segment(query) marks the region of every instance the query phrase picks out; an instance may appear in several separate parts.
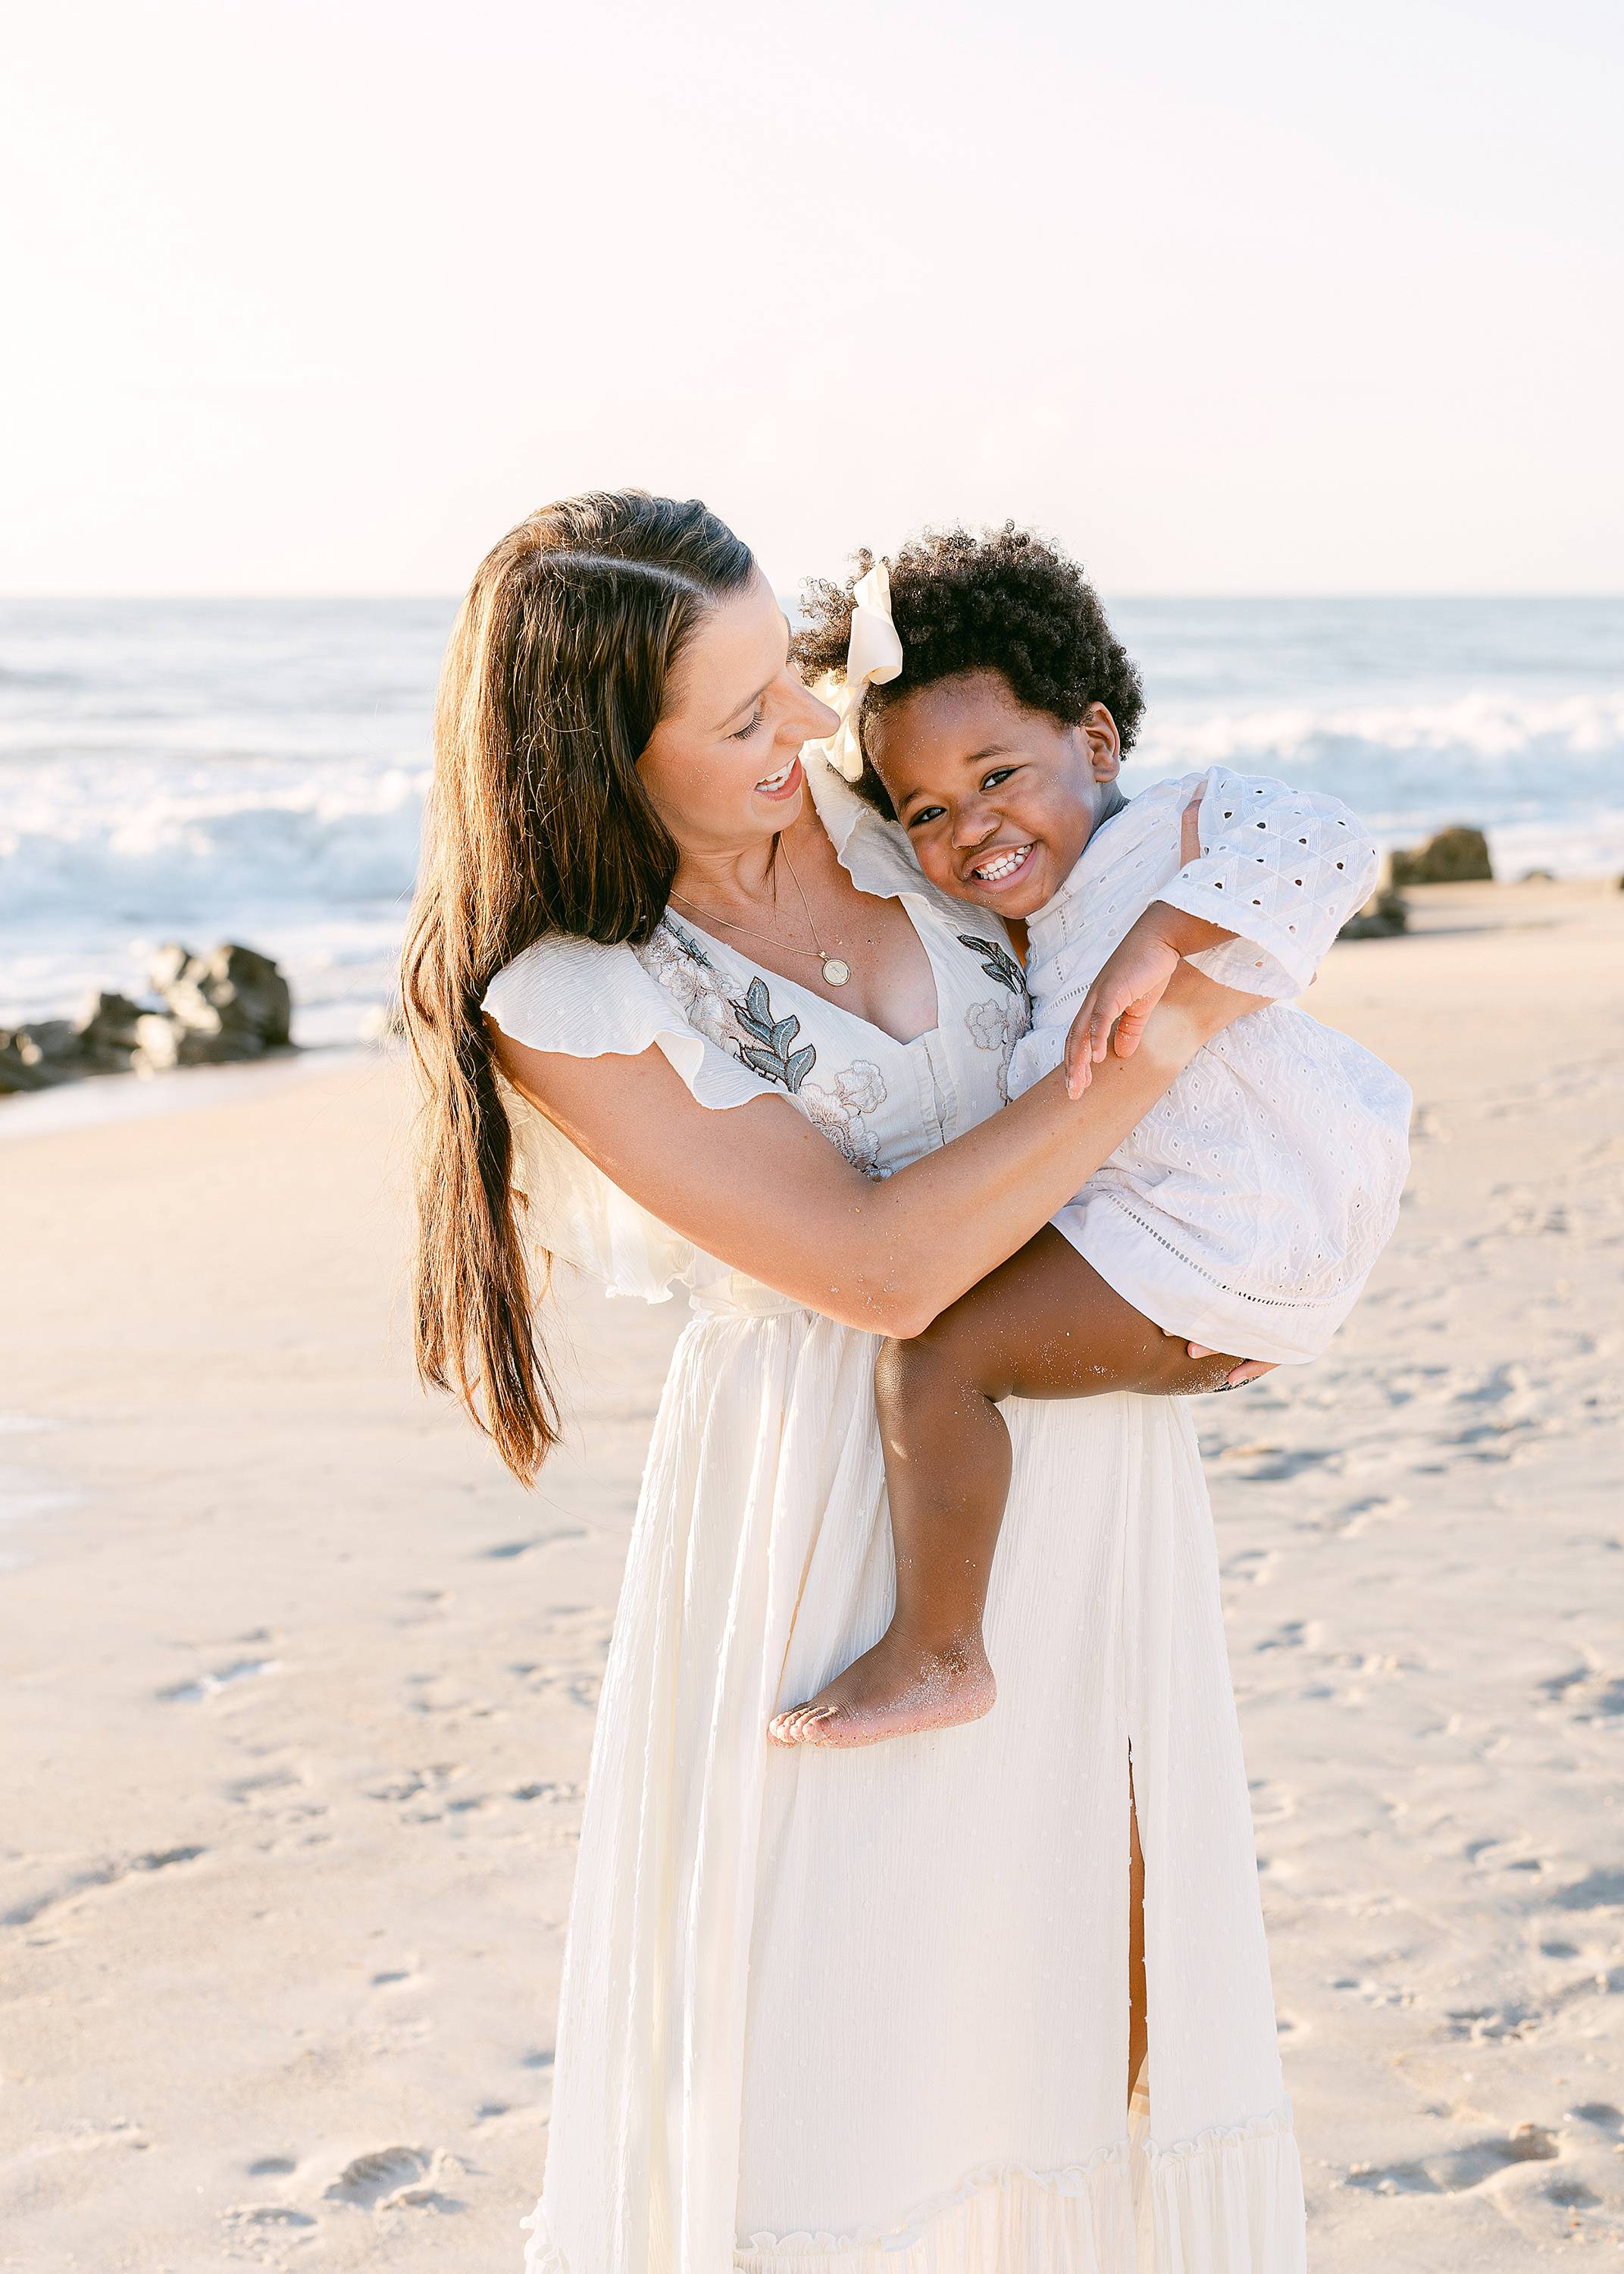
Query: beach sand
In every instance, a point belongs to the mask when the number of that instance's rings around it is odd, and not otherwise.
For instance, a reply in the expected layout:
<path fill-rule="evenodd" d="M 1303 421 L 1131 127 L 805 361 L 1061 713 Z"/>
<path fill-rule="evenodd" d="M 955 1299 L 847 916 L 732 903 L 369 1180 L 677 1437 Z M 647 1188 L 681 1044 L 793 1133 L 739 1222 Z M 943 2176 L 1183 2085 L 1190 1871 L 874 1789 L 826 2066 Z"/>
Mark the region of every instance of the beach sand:
<path fill-rule="evenodd" d="M 405 1074 L 381 1058 L 295 1080 L 269 1069 L 178 1114 L 68 1128 L 0 1117 L 6 1249 L 0 1545 L 6 1796 L 0 1833 L 0 2267 L 203 2273 L 229 2265 L 515 2270 L 545 2154 L 556 1989 L 592 1719 L 649 1424 L 682 1312 L 565 1291 L 572 1448 L 524 1495 L 444 1400 L 425 1400 L 410 1377 L 402 1275 Z M 1360 1309 L 1320 1366 L 1202 1405 L 1289 2085 L 1296 2101 L 1318 2272 L 1522 2268 L 1545 2254 L 1624 2239 L 1624 1517 L 1618 1465 L 1620 1271 L 1624 1257 L 1624 896 L 1598 884 L 1418 892 L 1416 936 L 1335 948 L 1308 1006 L 1382 1052 L 1417 1091 L 1415 1167 L 1400 1230 Z"/>

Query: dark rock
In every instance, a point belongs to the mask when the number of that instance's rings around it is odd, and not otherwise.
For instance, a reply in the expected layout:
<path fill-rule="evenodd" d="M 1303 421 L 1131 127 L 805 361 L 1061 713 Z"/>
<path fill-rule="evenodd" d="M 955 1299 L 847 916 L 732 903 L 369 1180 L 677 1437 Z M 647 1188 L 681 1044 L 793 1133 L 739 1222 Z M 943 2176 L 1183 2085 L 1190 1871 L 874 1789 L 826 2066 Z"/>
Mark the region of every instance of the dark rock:
<path fill-rule="evenodd" d="M 72 1025 L 79 1040 L 76 1071 L 85 1073 L 122 1073 L 131 1071 L 132 1058 L 137 1045 L 137 1024 L 142 1013 L 138 1005 L 120 994 L 100 991 L 89 995 Z"/>
<path fill-rule="evenodd" d="M 89 995 L 73 1025 L 83 1044 L 133 1049 L 136 1041 L 135 1026 L 142 1013 L 139 1005 L 121 994 L 99 991 Z"/>
<path fill-rule="evenodd" d="M 291 1008 L 290 990 L 273 960 L 237 944 L 226 943 L 204 956 L 193 955 L 177 944 L 169 944 L 154 957 L 149 974 L 154 987 L 164 998 L 169 1016 L 186 1032 L 171 1063 L 222 1062 L 254 1057 L 289 1042 Z"/>
<path fill-rule="evenodd" d="M 50 1086 L 53 1081 L 66 1077 L 52 1073 L 42 1063 L 38 1050 L 27 1049 L 30 1038 L 26 1028 L 19 1030 L 0 1030 L 0 1095 L 26 1092 Z"/>
<path fill-rule="evenodd" d="M 157 950 L 148 968 L 148 983 L 154 991 L 162 993 L 184 972 L 188 965 L 196 960 L 190 950 L 178 943 L 171 942 L 164 945 Z"/>
<path fill-rule="evenodd" d="M 178 1065 L 240 1062 L 289 1043 L 291 992 L 274 961 L 239 944 L 227 943 L 199 957 L 176 942 L 159 949 L 149 968 L 149 979 L 168 1006 L 163 1013 L 147 1013 L 139 1020 L 138 1071 L 166 1071 Z"/>
<path fill-rule="evenodd" d="M 224 944 L 186 967 L 185 978 L 218 1013 L 223 1031 L 254 1036 L 263 1048 L 285 1045 L 289 1040 L 291 1005 L 290 990 L 273 960 L 237 944 Z"/>
<path fill-rule="evenodd" d="M 77 1019 L 49 1020 L 0 1032 L 0 1094 L 35 1090 L 82 1076 L 127 1072 L 151 1073 L 184 1065 L 242 1061 L 289 1043 L 291 992 L 273 960 L 237 944 L 225 943 L 201 958 L 173 942 L 159 951 L 150 968 L 151 983 L 166 1005 L 162 1011 L 147 1011 L 124 995 L 102 991 L 88 997 Z"/>
<path fill-rule="evenodd" d="M 58 1019 L 38 1022 L 15 1030 L 25 1059 L 56 1064 L 72 1058 L 78 1046 L 74 1020 Z"/>
<path fill-rule="evenodd" d="M 143 1014 L 138 1022 L 138 1048 L 132 1058 L 132 1071 L 144 1073 L 167 1073 L 178 1066 L 215 1063 L 231 1053 L 220 1048 L 218 1035 L 196 1033 L 170 1013 Z"/>
<path fill-rule="evenodd" d="M 1391 857 L 1392 882 L 1396 885 L 1493 880 L 1493 874 L 1485 837 L 1481 830 L 1464 825 L 1445 829 L 1420 847 L 1395 852 Z"/>
<path fill-rule="evenodd" d="M 1342 940 L 1396 936 L 1407 930 L 1408 907 L 1402 893 L 1389 885 L 1378 890 L 1347 923 L 1342 926 L 1337 936 Z"/>
<path fill-rule="evenodd" d="M 74 1020 L 52 1019 L 0 1032 L 0 1092 L 28 1091 L 49 1087 L 73 1077 L 83 1070 L 75 1061 L 79 1045 Z"/>

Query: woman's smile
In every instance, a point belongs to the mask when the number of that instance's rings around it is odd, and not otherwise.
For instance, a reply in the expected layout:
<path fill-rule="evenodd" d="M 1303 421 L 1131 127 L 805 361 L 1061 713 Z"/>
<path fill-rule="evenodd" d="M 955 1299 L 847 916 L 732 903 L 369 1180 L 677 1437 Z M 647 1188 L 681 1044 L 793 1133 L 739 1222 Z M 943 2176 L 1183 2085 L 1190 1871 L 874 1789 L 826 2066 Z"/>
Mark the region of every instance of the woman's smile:
<path fill-rule="evenodd" d="M 760 780 L 755 787 L 756 795 L 775 800 L 786 799 L 798 792 L 801 787 L 803 779 L 800 757 L 797 753 L 778 771 Z"/>

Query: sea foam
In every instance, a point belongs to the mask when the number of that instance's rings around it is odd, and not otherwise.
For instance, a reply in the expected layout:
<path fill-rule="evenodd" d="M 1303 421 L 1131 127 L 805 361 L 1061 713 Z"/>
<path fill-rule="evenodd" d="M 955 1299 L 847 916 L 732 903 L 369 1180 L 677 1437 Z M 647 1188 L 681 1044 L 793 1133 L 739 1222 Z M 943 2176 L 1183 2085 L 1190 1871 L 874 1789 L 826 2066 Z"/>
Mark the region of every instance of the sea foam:
<path fill-rule="evenodd" d="M 297 1040 L 353 1041 L 389 992 L 417 863 L 430 767 L 430 704 L 454 603 L 425 601 L 0 602 L 0 1024 L 64 1012 L 92 986 L 139 988 L 141 960 L 159 940 L 237 938 L 279 959 L 294 984 Z M 1217 761 L 1341 795 L 1387 845 L 1410 843 L 1455 820 L 1485 825 L 1500 873 L 1604 874 L 1624 867 L 1624 610 L 1607 601 L 1127 601 L 1112 606 L 1112 621 L 1144 670 L 1149 708 L 1124 779 L 1128 792 Z"/>

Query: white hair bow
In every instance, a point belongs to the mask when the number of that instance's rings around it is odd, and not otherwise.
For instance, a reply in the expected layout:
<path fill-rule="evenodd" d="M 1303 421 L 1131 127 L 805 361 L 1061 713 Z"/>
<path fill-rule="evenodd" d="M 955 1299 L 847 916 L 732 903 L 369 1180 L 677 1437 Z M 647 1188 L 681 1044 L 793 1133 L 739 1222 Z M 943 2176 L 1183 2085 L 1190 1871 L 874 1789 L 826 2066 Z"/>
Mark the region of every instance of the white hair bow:
<path fill-rule="evenodd" d="M 888 570 L 883 563 L 878 563 L 856 584 L 844 688 L 827 678 L 818 691 L 841 715 L 837 732 L 819 745 L 827 762 L 853 784 L 861 779 L 865 763 L 857 730 L 857 718 L 868 685 L 887 683 L 900 674 L 905 657 L 892 619 Z"/>

